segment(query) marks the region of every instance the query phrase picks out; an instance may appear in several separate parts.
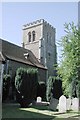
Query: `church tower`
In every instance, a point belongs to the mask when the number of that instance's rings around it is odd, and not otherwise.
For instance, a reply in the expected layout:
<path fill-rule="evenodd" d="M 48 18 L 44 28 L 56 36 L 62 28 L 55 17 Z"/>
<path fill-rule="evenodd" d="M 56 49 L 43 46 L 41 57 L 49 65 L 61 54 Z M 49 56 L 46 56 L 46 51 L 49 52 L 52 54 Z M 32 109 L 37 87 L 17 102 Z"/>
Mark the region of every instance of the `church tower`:
<path fill-rule="evenodd" d="M 31 23 L 23 25 L 23 43 L 22 43 L 24 48 L 31 50 L 39 61 L 41 63 L 46 67 L 47 67 L 48 71 L 48 75 L 50 76 L 54 75 L 54 66 L 53 68 L 54 64 L 58 63 L 57 62 L 57 55 L 56 51 L 55 36 L 55 28 L 48 23 L 43 19 L 41 19 L 36 21 L 35 21 Z"/>

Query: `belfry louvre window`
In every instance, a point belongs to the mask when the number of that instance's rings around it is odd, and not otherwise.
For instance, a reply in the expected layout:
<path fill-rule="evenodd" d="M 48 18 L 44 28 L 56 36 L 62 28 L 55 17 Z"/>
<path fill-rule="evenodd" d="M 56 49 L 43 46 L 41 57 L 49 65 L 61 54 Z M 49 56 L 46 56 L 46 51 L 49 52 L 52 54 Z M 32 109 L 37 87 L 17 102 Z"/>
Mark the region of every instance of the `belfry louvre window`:
<path fill-rule="evenodd" d="M 32 38 L 34 42 L 35 40 L 35 31 L 32 32 Z"/>
<path fill-rule="evenodd" d="M 31 32 L 29 32 L 28 35 L 28 41 L 31 42 Z"/>

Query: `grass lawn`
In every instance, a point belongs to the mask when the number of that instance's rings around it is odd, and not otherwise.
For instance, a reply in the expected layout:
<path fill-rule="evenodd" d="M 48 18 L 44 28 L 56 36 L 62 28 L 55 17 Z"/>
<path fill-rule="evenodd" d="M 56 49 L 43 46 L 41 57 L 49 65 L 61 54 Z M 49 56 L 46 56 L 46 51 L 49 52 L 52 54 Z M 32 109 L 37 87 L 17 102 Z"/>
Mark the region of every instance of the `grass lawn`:
<path fill-rule="evenodd" d="M 34 107 L 33 105 L 33 107 L 25 108 L 21 108 L 19 107 L 21 106 L 17 105 L 12 104 L 14 105 L 3 104 L 2 111 L 2 118 L 48 118 L 48 120 L 52 120 L 54 117 L 54 116 L 42 114 L 41 111 L 44 112 L 45 109 L 49 109 L 48 108 L 47 106 L 43 107 L 45 106 L 38 106 Z"/>
<path fill-rule="evenodd" d="M 58 114 L 58 112 L 54 112 L 49 110 L 48 107 L 49 106 L 32 106 L 28 108 L 20 108 L 20 106 L 15 104 L 3 104 L 2 107 L 2 116 L 3 120 L 8 120 L 9 119 L 10 120 L 11 118 L 15 118 L 15 120 L 18 118 L 19 118 L 20 120 L 24 118 L 27 119 L 31 118 L 29 119 L 33 118 L 31 119 L 37 118 L 34 120 L 40 120 L 41 117 L 41 120 L 47 120 L 45 119 L 50 120 L 55 120 L 53 119 L 58 120 L 56 119 L 60 120 L 64 120 L 62 119 L 65 118 L 65 120 L 68 118 L 68 120 L 79 120 L 76 118 L 79 118 L 80 112 L 78 113 L 69 112 L 66 114 Z"/>

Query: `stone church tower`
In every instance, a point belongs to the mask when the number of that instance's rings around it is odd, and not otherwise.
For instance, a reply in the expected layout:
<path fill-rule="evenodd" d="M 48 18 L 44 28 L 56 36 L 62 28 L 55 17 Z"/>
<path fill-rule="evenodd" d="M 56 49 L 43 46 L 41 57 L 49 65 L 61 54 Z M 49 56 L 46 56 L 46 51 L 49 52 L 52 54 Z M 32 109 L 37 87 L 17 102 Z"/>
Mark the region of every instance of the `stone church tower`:
<path fill-rule="evenodd" d="M 53 68 L 54 64 L 58 63 L 57 62 L 57 55 L 56 51 L 55 36 L 55 28 L 48 23 L 43 19 L 39 19 L 41 20 L 38 20 L 28 24 L 25 24 L 23 27 L 23 43 L 22 43 L 24 48 L 31 50 L 39 61 L 40 62 L 46 67 L 47 67 L 48 71 L 48 75 L 51 76 L 49 75 L 54 75 L 54 66 Z"/>

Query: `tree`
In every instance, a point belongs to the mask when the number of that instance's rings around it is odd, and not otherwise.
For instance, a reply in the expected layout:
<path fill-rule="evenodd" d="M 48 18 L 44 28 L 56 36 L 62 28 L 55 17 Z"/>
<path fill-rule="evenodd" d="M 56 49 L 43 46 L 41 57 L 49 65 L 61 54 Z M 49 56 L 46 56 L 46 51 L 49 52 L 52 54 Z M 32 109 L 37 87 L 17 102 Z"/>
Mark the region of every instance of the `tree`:
<path fill-rule="evenodd" d="M 37 93 L 38 78 L 38 70 L 33 68 L 26 68 L 28 69 L 23 68 L 19 68 L 18 67 L 16 76 L 15 80 L 16 94 L 17 101 L 20 103 L 21 107 L 25 107 L 29 106 L 30 102 L 31 103 L 36 99 Z"/>
<path fill-rule="evenodd" d="M 58 78 L 60 77 L 56 76 L 58 77 L 50 76 L 47 82 L 47 86 L 46 97 L 47 101 L 50 101 L 52 97 L 58 99 L 59 99 L 59 98 L 62 94 L 62 81 Z"/>
<path fill-rule="evenodd" d="M 10 84 L 11 76 L 9 74 L 5 74 L 3 77 L 3 90 L 2 97 L 2 101 L 5 101 L 9 96 L 9 92 Z"/>
<path fill-rule="evenodd" d="M 51 101 L 50 100 L 52 96 L 52 92 L 53 82 L 53 78 L 54 77 L 50 76 L 47 81 L 47 85 L 46 96 L 47 101 Z"/>
<path fill-rule="evenodd" d="M 60 46 L 63 48 L 62 53 L 62 60 L 60 66 L 58 68 L 58 73 L 62 79 L 62 81 L 63 85 L 62 83 L 64 94 L 67 96 L 74 96 L 79 97 L 80 95 L 79 96 L 80 90 L 80 81 L 79 83 L 80 77 L 80 29 L 77 25 L 76 27 L 73 22 L 70 24 L 71 23 L 63 25 L 65 26 L 65 30 L 66 34 L 64 37 L 63 36 L 60 42 Z"/>

